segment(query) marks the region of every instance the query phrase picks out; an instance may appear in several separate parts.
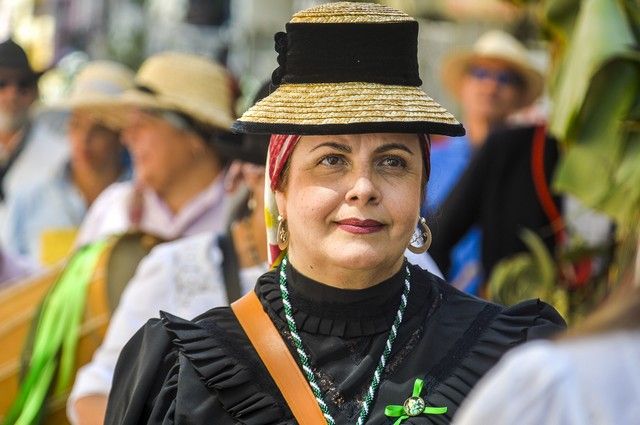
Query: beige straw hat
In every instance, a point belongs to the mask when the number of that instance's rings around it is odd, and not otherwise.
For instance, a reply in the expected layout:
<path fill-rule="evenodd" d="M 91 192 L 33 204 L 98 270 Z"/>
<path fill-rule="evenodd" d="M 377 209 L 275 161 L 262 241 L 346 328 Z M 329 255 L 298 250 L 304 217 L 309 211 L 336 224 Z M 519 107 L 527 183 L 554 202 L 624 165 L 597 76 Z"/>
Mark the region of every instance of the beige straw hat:
<path fill-rule="evenodd" d="M 227 70 L 219 64 L 200 56 L 184 53 L 166 52 L 152 56 L 144 62 L 135 77 L 135 88 L 124 93 L 121 100 L 125 105 L 145 108 L 176 111 L 185 115 L 205 126 L 222 130 L 229 130 L 234 120 L 235 91 L 233 81 Z"/>
<path fill-rule="evenodd" d="M 498 30 L 492 30 L 481 36 L 474 45 L 472 49 L 455 53 L 446 58 L 442 67 L 442 80 L 446 88 L 459 99 L 460 95 L 461 83 L 470 65 L 480 59 L 490 59 L 504 62 L 521 76 L 524 82 L 524 93 L 521 104 L 521 108 L 530 104 L 543 92 L 544 78 L 541 72 L 535 67 L 525 46 L 508 33 Z"/>
<path fill-rule="evenodd" d="M 85 65 L 73 80 L 69 95 L 65 98 L 45 106 L 44 111 L 50 110 L 54 111 L 85 110 L 91 113 L 95 119 L 112 128 L 120 128 L 124 122 L 120 114 L 114 114 L 112 110 L 113 102 L 128 89 L 134 88 L 134 72 L 120 63 L 102 60 L 91 62 Z"/>
<path fill-rule="evenodd" d="M 273 72 L 272 81 L 277 89 L 242 115 L 234 125 L 234 130 L 245 133 L 296 134 L 339 134 L 381 132 L 426 133 L 453 135 L 464 135 L 464 128 L 452 115 L 420 89 L 422 83 L 418 75 L 417 52 L 418 23 L 404 13 L 386 6 L 369 3 L 337 2 L 314 7 L 295 14 L 286 27 L 287 32 L 275 35 L 279 67 Z"/>

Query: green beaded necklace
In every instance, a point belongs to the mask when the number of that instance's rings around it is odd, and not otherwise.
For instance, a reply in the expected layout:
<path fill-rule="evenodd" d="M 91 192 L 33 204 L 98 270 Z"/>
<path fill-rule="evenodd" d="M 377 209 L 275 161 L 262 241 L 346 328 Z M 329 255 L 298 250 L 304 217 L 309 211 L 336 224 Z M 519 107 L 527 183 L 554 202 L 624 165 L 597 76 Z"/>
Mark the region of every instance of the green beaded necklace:
<path fill-rule="evenodd" d="M 314 373 L 310 366 L 309 357 L 303 347 L 300 335 L 298 333 L 293 315 L 287 286 L 286 271 L 287 258 L 285 255 L 280 268 L 280 276 L 279 280 L 287 324 L 295 345 L 298 356 L 307 380 L 310 386 L 318 404 L 326 420 L 328 425 L 336 425 L 335 421 L 329 412 L 326 402 L 324 401 Z M 406 307 L 410 290 L 410 272 L 408 266 L 405 265 L 405 274 L 404 287 L 400 304 L 386 342 L 385 347 L 374 373 L 362 404 L 356 425 L 363 425 L 368 416 L 371 404 L 373 401 L 379 385 L 382 373 L 385 367 L 404 314 Z"/>

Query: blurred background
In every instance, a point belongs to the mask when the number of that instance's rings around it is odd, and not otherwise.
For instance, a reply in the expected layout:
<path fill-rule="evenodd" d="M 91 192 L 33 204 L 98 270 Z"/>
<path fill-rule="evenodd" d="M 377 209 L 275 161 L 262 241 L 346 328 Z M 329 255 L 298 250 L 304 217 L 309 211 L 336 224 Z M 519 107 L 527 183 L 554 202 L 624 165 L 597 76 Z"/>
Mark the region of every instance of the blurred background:
<path fill-rule="evenodd" d="M 571 325 L 579 323 L 620 285 L 640 286 L 640 214 L 640 2 L 636 0 L 378 0 L 419 20 L 418 60 L 424 90 L 463 121 L 469 138 L 432 138 L 430 188 L 443 188 L 442 202 L 434 207 L 429 192 L 423 206 L 434 234 L 429 252 L 448 281 L 461 289 L 509 306 L 529 297 L 550 302 Z M 11 194 L 23 195 L 31 183 L 67 182 L 74 171 L 69 145 L 72 129 L 78 134 L 83 120 L 69 118 L 69 107 L 60 115 L 37 109 L 74 96 L 72 83 L 93 61 L 110 60 L 128 66 L 131 78 L 145 60 L 159 52 L 176 51 L 204 56 L 223 64 L 232 72 L 222 90 L 213 89 L 206 97 L 229 96 L 234 105 L 236 92 L 242 93 L 234 112 L 244 112 L 257 90 L 277 66 L 273 34 L 282 31 L 293 13 L 327 1 L 307 0 L 0 0 L 0 42 L 11 38 L 25 49 L 32 68 L 24 79 L 9 73 L 0 76 L 0 91 L 22 101 L 20 114 L 12 112 L 14 126 L 0 135 L 0 182 L 17 156 L 28 157 L 15 146 L 31 146 L 34 154 L 4 201 L 0 184 L 0 225 L 4 203 L 10 206 Z M 27 338 L 42 299 L 63 274 L 77 230 L 94 197 L 80 205 L 77 222 L 64 232 L 42 233 L 43 261 L 46 273 L 41 280 L 39 265 L 27 264 L 0 238 L 0 272 L 7 272 L 0 288 L 0 341 L 8 354 L 0 355 L 0 422 L 14 399 L 20 377 L 20 357 L 28 360 L 31 338 Z M 492 271 L 480 264 L 480 253 L 491 251 L 476 238 L 475 252 L 464 252 L 462 279 L 456 279 L 449 262 L 457 234 L 471 233 L 481 227 L 481 234 L 501 237 Z M 475 51 L 467 63 L 460 62 L 460 80 L 447 89 L 443 83 L 448 58 L 477 48 L 491 29 L 499 29 L 517 38 L 527 49 L 506 49 L 514 43 L 494 43 L 491 53 Z M 99 330 L 84 339 L 88 348 L 80 354 L 76 367 L 87 363 L 105 331 L 111 312 L 105 312 Z M 44 206 L 43 196 L 53 193 L 45 184 L 27 210 L 46 219 L 65 209 Z M 140 255 L 127 267 L 131 274 L 118 276 L 124 289 L 138 262 L 155 243 L 140 237 L 134 247 Z M 535 92 L 536 101 L 521 103 L 532 73 L 545 88 Z M 467 220 L 474 228 L 459 232 L 457 213 L 468 211 L 489 213 Z M 66 424 L 64 406 L 70 385 L 61 385 L 55 412 Z M 175 115 L 151 116 L 158 123 L 179 128 L 183 123 Z M 471 110 L 487 116 L 474 120 L 485 133 L 476 141 L 470 140 L 474 125 Z M 518 108 L 504 112 L 495 126 L 493 112 L 505 103 L 518 104 Z M 104 289 L 94 282 L 95 300 L 103 306 Z M 178 74 L 188 80 L 188 64 L 181 60 Z M 122 211 L 139 213 L 139 204 L 120 205 Z M 128 155 L 120 155 L 122 168 L 132 168 Z M 96 119 L 85 130 L 106 130 Z M 128 179 L 137 171 L 125 169 L 117 178 Z M 64 292 L 58 292 L 61 309 L 67 308 Z M 501 139 L 492 138 L 489 130 L 500 129 Z M 85 131 L 83 139 L 88 144 L 95 132 Z M 253 196 L 243 201 L 253 213 Z M 462 88 L 478 97 L 456 95 Z M 26 222 L 26 215 L 20 212 L 12 216 Z M 554 157 L 546 164 L 545 147 Z M 147 139 L 158 141 L 159 130 Z M 505 155 L 518 152 L 517 161 Z M 521 64 L 531 65 L 523 75 Z M 160 83 L 170 80 L 161 72 Z M 477 197 L 481 208 L 470 204 Z M 450 238 L 451 245 L 437 246 Z M 495 96 L 497 91 L 514 96 Z M 471 174 L 478 168 L 484 175 Z"/>
<path fill-rule="evenodd" d="M 175 50 L 205 55 L 225 63 L 236 76 L 245 92 L 251 92 L 277 66 L 273 52 L 273 34 L 282 29 L 293 12 L 327 1 L 308 0 L 157 0 L 2 0 L 0 8 L 0 38 L 11 36 L 26 49 L 34 67 L 41 71 L 59 65 L 64 69 L 54 77 L 50 76 L 42 81 L 42 97 L 46 100 L 64 94 L 64 84 L 83 61 L 91 59 L 112 59 L 123 63 L 135 69 L 149 55 L 165 50 Z M 440 88 L 437 66 L 441 57 L 453 49 L 469 47 L 488 28 L 502 28 L 512 33 L 532 49 L 541 67 L 546 65 L 546 54 L 531 8 L 495 0 L 441 0 L 435 1 L 391 0 L 378 2 L 403 10 L 422 21 L 420 27 L 421 73 L 425 88 L 434 98 L 441 99 L 448 108 L 455 110 L 457 106 Z"/>

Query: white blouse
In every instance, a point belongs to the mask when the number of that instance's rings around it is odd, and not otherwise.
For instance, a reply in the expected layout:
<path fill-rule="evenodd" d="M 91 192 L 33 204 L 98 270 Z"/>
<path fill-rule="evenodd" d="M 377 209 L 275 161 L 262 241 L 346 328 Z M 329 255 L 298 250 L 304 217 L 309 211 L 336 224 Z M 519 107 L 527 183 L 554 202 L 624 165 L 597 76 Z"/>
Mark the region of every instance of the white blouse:
<path fill-rule="evenodd" d="M 67 402 L 67 413 L 72 423 L 77 423 L 72 407 L 79 398 L 95 394 L 108 395 L 110 389 L 117 360 L 121 350 L 134 333 L 151 318 L 158 317 L 159 311 L 165 311 L 183 318 L 191 319 L 211 308 L 228 305 L 226 289 L 222 272 L 222 254 L 216 242 L 216 236 L 210 232 L 159 245 L 153 249 L 149 255 L 142 260 L 134 276 L 125 289 L 110 321 L 105 338 L 89 363 L 79 370 L 70 396 Z M 253 289 L 259 276 L 268 270 L 265 265 L 240 270 L 241 291 L 245 293 Z"/>
<path fill-rule="evenodd" d="M 458 425 L 485 424 L 500 425 L 504 424 L 533 425 L 630 425 L 640 424 L 640 331 L 630 332 L 620 332 L 561 342 L 539 341 L 528 343 L 509 352 L 478 384 L 457 412 L 453 424 Z"/>
<path fill-rule="evenodd" d="M 142 194 L 142 213 L 141 220 L 138 226 L 140 230 L 168 240 L 180 237 L 194 235 L 205 232 L 215 232 L 222 231 L 225 220 L 226 197 L 221 174 L 206 188 L 192 199 L 177 213 L 173 214 L 163 200 L 151 189 L 143 189 Z M 135 195 L 135 189 L 134 182 L 128 181 L 113 184 L 103 191 L 89 209 L 80 227 L 75 246 L 80 246 L 100 239 L 106 236 L 123 233 L 133 229 L 129 213 L 132 200 Z"/>

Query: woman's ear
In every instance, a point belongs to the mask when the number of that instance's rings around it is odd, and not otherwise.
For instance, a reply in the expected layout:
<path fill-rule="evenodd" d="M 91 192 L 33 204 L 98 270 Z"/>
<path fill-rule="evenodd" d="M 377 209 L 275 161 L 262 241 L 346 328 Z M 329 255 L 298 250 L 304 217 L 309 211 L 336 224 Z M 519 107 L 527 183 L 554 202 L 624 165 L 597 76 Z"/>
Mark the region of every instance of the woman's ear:
<path fill-rule="evenodd" d="M 287 218 L 286 207 L 286 194 L 280 190 L 276 190 L 275 193 L 275 199 L 278 210 L 279 215 L 286 219 Z"/>
<path fill-rule="evenodd" d="M 206 154 L 207 148 L 206 143 L 201 137 L 196 134 L 192 132 L 186 132 L 187 136 L 188 140 L 187 140 L 189 148 L 193 158 L 198 158 L 202 157 Z"/>

